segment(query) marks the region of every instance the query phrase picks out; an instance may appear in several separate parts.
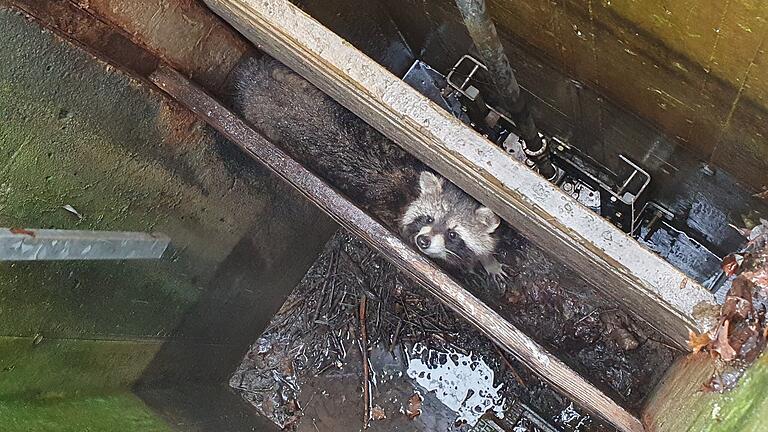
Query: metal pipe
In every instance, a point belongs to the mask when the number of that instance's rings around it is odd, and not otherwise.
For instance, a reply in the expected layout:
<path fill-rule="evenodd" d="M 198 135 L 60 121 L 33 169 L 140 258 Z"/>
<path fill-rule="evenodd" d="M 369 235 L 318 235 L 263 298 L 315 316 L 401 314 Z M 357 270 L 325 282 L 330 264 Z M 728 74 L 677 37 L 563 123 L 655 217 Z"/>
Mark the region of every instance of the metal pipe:
<path fill-rule="evenodd" d="M 57 260 L 121 260 L 144 259 L 160 259 L 170 243 L 170 238 L 163 234 L 157 233 L 152 234 L 132 232 L 83 231 L 44 229 L 0 228 L 0 261 L 34 261 Z"/>
<path fill-rule="evenodd" d="M 550 160 L 545 142 L 540 137 L 529 107 L 525 99 L 521 94 L 521 90 L 497 33 L 495 26 L 488 13 L 484 0 L 456 0 L 457 7 L 461 13 L 468 31 L 478 51 L 481 60 L 487 68 L 491 79 L 500 96 L 499 107 L 508 112 L 519 128 L 520 136 L 524 141 L 526 154 L 535 164 L 540 174 L 551 181 L 556 175 L 556 171 Z"/>

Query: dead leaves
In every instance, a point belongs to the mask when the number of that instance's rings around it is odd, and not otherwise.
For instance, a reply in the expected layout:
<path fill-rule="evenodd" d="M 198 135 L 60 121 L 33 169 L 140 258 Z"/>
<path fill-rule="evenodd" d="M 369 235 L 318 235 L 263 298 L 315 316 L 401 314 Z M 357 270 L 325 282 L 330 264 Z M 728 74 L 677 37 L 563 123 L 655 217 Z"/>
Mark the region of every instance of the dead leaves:
<path fill-rule="evenodd" d="M 753 291 L 751 282 L 743 277 L 739 277 L 734 280 L 723 305 L 721 312 L 721 317 L 727 320 L 736 321 L 744 320 L 750 317 L 754 311 L 753 306 Z"/>
<path fill-rule="evenodd" d="M 716 370 L 704 387 L 708 391 L 722 391 L 733 387 L 746 366 L 757 358 L 765 347 L 768 334 L 768 322 L 766 322 L 766 305 L 768 305 L 768 221 L 760 218 L 759 223 L 747 225 L 751 228 L 736 228 L 748 241 L 746 246 L 738 253 L 731 254 L 724 258 L 722 268 L 725 274 L 733 278 L 725 300 L 714 322 L 710 321 L 711 329 L 707 332 L 700 334 L 691 331 L 688 343 L 694 353 L 702 351 L 708 352 L 716 361 Z"/>
<path fill-rule="evenodd" d="M 408 407 L 406 413 L 409 419 L 412 420 L 417 417 L 422 413 L 421 407 L 423 398 L 417 391 L 409 398 L 408 403 Z"/>
<path fill-rule="evenodd" d="M 700 334 L 690 332 L 688 344 L 693 352 L 705 351 L 710 352 L 713 357 L 729 362 L 737 359 L 751 361 L 761 352 L 766 343 L 764 327 L 762 323 L 762 314 L 755 313 L 753 302 L 753 284 L 747 279 L 740 276 L 733 281 L 732 286 L 721 309 L 720 316 L 717 326 L 710 331 Z"/>
<path fill-rule="evenodd" d="M 736 358 L 737 353 L 730 344 L 728 336 L 729 325 L 729 321 L 725 320 L 718 329 L 717 334 L 714 340 L 710 342 L 710 350 L 713 354 L 716 353 L 725 361 L 730 361 Z"/>
<path fill-rule="evenodd" d="M 688 344 L 693 353 L 695 353 L 706 350 L 714 357 L 718 357 L 727 362 L 735 359 L 738 353 L 731 344 L 729 337 L 729 333 L 730 321 L 725 318 L 717 328 L 714 336 L 710 336 L 709 332 L 698 334 L 692 331 L 690 332 Z"/>
<path fill-rule="evenodd" d="M 742 276 L 747 279 L 761 290 L 763 296 L 768 297 L 768 265 L 753 271 L 744 272 Z"/>
<path fill-rule="evenodd" d="M 689 331 L 689 339 L 688 344 L 693 353 L 697 353 L 701 351 L 708 346 L 711 341 L 708 333 L 699 334 L 693 331 Z"/>
<path fill-rule="evenodd" d="M 723 259 L 722 264 L 722 269 L 725 274 L 730 277 L 738 272 L 744 259 L 743 255 L 737 254 L 730 254 Z"/>
<path fill-rule="evenodd" d="M 377 405 L 372 408 L 372 419 L 377 421 L 381 420 L 386 419 L 386 414 L 384 410 L 381 406 Z"/>

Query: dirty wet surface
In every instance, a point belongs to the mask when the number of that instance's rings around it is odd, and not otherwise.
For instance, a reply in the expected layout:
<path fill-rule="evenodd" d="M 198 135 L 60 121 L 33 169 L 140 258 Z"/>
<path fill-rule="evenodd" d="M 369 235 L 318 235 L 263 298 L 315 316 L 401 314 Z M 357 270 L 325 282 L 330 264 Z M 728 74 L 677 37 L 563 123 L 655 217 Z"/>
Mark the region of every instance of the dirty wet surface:
<path fill-rule="evenodd" d="M 300 431 L 359 431 L 363 425 L 366 405 L 362 390 L 363 375 L 361 345 L 368 345 L 370 394 L 368 402 L 371 430 L 469 431 L 483 412 L 509 413 L 517 401 L 522 402 L 551 424 L 563 431 L 607 431 L 613 429 L 575 409 L 570 401 L 559 395 L 509 356 L 505 355 L 490 341 L 409 280 L 359 239 L 341 230 L 328 244 L 325 250 L 273 319 L 264 334 L 255 342 L 230 381 L 230 385 L 263 414 L 281 426 Z M 360 298 L 365 296 L 365 320 L 366 338 L 361 337 Z"/>
<path fill-rule="evenodd" d="M 675 359 L 685 353 L 668 345 L 659 334 L 643 322 L 635 320 L 612 302 L 599 296 L 589 284 L 566 267 L 554 261 L 510 228 L 503 225 L 500 235 L 499 260 L 509 266 L 509 279 L 500 284 L 486 277 L 472 276 L 468 277 L 467 287 L 508 320 L 549 349 L 565 362 L 627 408 L 637 412 L 643 401 Z"/>

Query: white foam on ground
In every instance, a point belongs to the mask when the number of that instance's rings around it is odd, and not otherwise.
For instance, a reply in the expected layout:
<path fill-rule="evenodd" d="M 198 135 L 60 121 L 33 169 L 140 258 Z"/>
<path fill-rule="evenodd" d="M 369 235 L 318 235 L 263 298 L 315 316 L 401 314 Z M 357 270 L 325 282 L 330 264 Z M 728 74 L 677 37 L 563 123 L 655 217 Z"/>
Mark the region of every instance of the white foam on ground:
<path fill-rule="evenodd" d="M 455 352 L 445 352 L 429 349 L 420 344 L 416 344 L 412 349 L 407 371 L 408 376 L 429 392 L 433 392 L 442 403 L 458 414 L 456 422 L 463 421 L 470 425 L 475 425 L 483 414 L 491 409 L 498 417 L 503 417 L 505 400 L 500 393 L 503 383 L 494 388 L 494 371 L 480 358 Z"/>

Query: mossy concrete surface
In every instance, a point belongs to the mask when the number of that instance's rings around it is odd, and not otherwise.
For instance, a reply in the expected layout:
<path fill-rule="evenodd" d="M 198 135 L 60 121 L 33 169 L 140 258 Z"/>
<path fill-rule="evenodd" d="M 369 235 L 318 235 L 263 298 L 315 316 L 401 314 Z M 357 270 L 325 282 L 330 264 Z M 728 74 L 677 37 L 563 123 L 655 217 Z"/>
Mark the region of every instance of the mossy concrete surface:
<path fill-rule="evenodd" d="M 738 385 L 734 390 L 723 393 L 708 392 L 704 390 L 704 385 L 709 379 L 715 368 L 712 359 L 705 352 L 683 358 L 667 372 L 667 379 L 658 386 L 654 395 L 647 404 L 643 417 L 647 430 L 657 432 L 762 432 L 766 430 L 768 414 L 768 355 L 762 355 L 745 373 Z"/>
<path fill-rule="evenodd" d="M 209 133 L 185 112 L 177 110 L 133 80 L 31 24 L 15 13 L 0 10 L 0 117 L 0 225 L 38 228 L 161 231 L 171 236 L 175 251 L 160 262 L 58 263 L 0 264 L 0 335 L 27 336 L 41 333 L 48 337 L 161 336 L 170 333 L 187 305 L 193 303 L 214 269 L 253 221 L 239 214 L 258 214 L 265 203 L 244 187 L 247 182 L 227 170 L 216 153 Z M 69 204 L 83 216 L 82 220 L 63 208 Z"/>
<path fill-rule="evenodd" d="M 170 236 L 173 247 L 159 261 L 57 262 L 0 263 L 0 431 L 68 431 L 165 430 L 131 394 L 96 397 L 126 391 L 149 370 L 167 370 L 180 361 L 162 348 L 173 340 L 176 355 L 207 353 L 212 365 L 218 357 L 238 358 L 260 331 L 242 323 L 267 322 L 269 317 L 254 316 L 270 309 L 232 303 L 235 296 L 278 302 L 290 290 L 280 285 L 275 296 L 261 295 L 272 288 L 269 277 L 243 279 L 239 274 L 272 269 L 269 265 L 250 270 L 247 259 L 232 267 L 234 246 L 258 242 L 257 234 L 274 243 L 263 246 L 267 263 L 285 236 L 306 244 L 295 259 L 278 270 L 286 286 L 299 279 L 335 226 L 314 208 L 292 206 L 298 196 L 265 169 L 244 156 L 187 111 L 167 100 L 163 95 L 38 26 L 19 13 L 0 5 L 0 148 L 0 226 L 13 227 L 162 232 Z M 256 281 L 260 286 L 236 284 L 223 293 L 216 280 L 224 275 L 235 281 Z M 315 231 L 305 236 L 295 229 L 305 220 Z M 294 224 L 281 230 L 265 223 L 264 219 L 279 219 L 274 224 Z M 226 317 L 227 332 L 216 328 L 218 316 Z M 296 211 L 293 219 L 280 219 L 283 211 Z M 206 328 L 195 327 L 188 323 L 206 322 Z M 75 208 L 79 217 L 63 207 Z"/>
<path fill-rule="evenodd" d="M 21 399 L 35 401 L 64 400 L 121 388 L 127 388 L 141 376 L 148 360 L 160 350 L 162 341 L 118 341 L 76 340 L 0 337 L 0 385 L 0 400 L 16 400 Z"/>
<path fill-rule="evenodd" d="M 0 432 L 107 432 L 126 431 L 149 432 L 171 432 L 171 428 L 163 421 L 157 417 L 135 396 L 127 392 L 106 395 L 62 400 L 30 401 L 0 401 Z"/>

